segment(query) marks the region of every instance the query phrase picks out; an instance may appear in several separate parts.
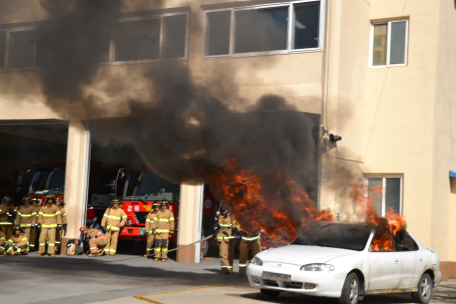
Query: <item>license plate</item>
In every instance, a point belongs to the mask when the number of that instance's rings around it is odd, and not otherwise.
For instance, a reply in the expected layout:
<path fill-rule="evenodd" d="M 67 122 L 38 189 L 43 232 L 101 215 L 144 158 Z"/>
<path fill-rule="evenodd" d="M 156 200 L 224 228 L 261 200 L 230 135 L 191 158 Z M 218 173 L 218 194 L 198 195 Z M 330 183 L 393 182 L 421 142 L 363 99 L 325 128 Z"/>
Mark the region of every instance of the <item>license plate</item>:
<path fill-rule="evenodd" d="M 291 282 L 291 275 L 285 274 L 276 273 L 268 272 L 263 272 L 262 277 L 263 280 L 270 280 L 287 282 Z"/>
<path fill-rule="evenodd" d="M 145 228 L 140 228 L 140 235 L 145 235 L 146 233 Z"/>

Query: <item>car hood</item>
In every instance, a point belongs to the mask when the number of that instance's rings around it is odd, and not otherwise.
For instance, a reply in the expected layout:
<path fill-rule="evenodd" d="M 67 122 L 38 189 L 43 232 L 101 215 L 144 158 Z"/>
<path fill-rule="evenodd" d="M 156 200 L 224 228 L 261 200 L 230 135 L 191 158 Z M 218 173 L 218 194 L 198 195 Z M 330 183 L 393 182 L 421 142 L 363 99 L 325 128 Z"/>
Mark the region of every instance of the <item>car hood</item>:
<path fill-rule="evenodd" d="M 343 256 L 356 254 L 359 252 L 352 250 L 335 248 L 315 246 L 299 245 L 289 245 L 283 247 L 266 250 L 258 255 L 259 258 L 263 260 L 263 262 L 278 262 L 299 265 L 303 265 L 311 263 L 325 263 L 330 260 Z"/>

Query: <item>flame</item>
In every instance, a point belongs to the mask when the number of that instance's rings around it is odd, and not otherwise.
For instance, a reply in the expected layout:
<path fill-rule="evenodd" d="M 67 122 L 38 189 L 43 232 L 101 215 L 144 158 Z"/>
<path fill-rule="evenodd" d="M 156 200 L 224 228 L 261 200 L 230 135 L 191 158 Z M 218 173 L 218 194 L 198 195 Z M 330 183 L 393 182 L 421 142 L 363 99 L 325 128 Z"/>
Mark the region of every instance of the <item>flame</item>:
<path fill-rule="evenodd" d="M 203 173 L 209 181 L 215 185 L 217 196 L 223 198 L 223 201 L 233 213 L 243 230 L 250 231 L 261 229 L 273 240 L 291 241 L 305 228 L 322 221 L 334 221 L 335 217 L 331 214 L 330 210 L 321 210 L 316 208 L 315 204 L 304 190 L 284 172 L 277 173 L 275 177 L 275 185 L 285 185 L 284 189 L 273 191 L 264 188 L 262 179 L 253 169 L 247 170 L 239 170 L 237 160 L 233 158 L 226 162 L 222 168 L 213 170 L 203 169 Z"/>
<path fill-rule="evenodd" d="M 274 185 L 282 185 L 276 189 L 265 189 L 264 180 L 252 169 L 240 170 L 237 160 L 233 158 L 225 162 L 221 168 L 215 169 L 204 168 L 202 171 L 207 180 L 215 186 L 215 193 L 233 213 L 243 230 L 251 232 L 257 229 L 263 230 L 272 240 L 290 242 L 302 231 L 320 222 L 329 222 L 337 220 L 329 209 L 323 210 L 316 208 L 316 204 L 302 188 L 285 172 L 278 172 L 274 178 Z M 363 208 L 366 222 L 376 225 L 379 230 L 371 245 L 373 251 L 393 251 L 394 247 L 392 233 L 395 234 L 404 227 L 405 223 L 404 217 L 395 213 L 391 207 L 385 217 L 381 217 L 372 203 L 382 196 L 383 190 L 381 186 L 367 189 L 371 195 L 365 195 L 366 186 L 362 184 L 355 184 L 349 194 L 358 206 Z"/>
<path fill-rule="evenodd" d="M 394 251 L 393 235 L 396 235 L 398 231 L 405 228 L 405 217 L 399 214 L 395 214 L 393 208 L 389 207 L 385 217 L 381 217 L 378 213 L 373 204 L 377 199 L 381 198 L 383 190 L 382 186 L 380 185 L 376 187 L 368 187 L 368 193 L 373 193 L 370 195 L 365 195 L 365 185 L 359 184 L 354 186 L 350 194 L 354 200 L 360 207 L 364 208 L 365 217 L 365 221 L 373 224 L 378 227 L 378 233 L 371 243 L 372 251 Z"/>

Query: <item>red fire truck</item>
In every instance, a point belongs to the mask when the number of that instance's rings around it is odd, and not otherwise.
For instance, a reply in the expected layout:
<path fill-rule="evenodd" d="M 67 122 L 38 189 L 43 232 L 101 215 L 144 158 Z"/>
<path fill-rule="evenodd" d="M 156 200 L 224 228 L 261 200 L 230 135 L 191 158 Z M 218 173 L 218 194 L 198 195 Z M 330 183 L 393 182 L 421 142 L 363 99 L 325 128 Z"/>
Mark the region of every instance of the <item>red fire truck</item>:
<path fill-rule="evenodd" d="M 120 239 L 131 240 L 146 240 L 145 227 L 146 219 L 152 208 L 153 203 L 165 200 L 169 202 L 170 211 L 174 213 L 176 232 L 177 232 L 179 205 L 180 185 L 171 182 L 156 175 L 145 165 L 141 168 L 127 171 L 122 197 L 123 201 L 122 207 L 128 217 L 126 225 L 122 230 L 119 236 Z M 177 233 L 172 236 L 170 234 L 170 241 L 175 241 Z"/>

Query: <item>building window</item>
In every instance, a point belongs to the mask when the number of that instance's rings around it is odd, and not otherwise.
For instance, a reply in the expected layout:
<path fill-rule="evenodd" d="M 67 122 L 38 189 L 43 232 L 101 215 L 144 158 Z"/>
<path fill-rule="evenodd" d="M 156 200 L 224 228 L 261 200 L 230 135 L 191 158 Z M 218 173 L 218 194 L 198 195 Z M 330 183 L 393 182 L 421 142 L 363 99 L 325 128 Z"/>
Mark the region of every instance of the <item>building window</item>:
<path fill-rule="evenodd" d="M 318 51 L 322 50 L 323 31 L 321 30 L 323 22 L 323 7 L 324 1 L 306 0 L 308 1 L 295 1 L 269 5 L 261 5 L 235 8 L 212 11 L 208 10 L 205 14 L 205 38 L 204 57 L 237 57 L 263 55 L 283 54 L 299 52 Z"/>
<path fill-rule="evenodd" d="M 49 29 L 36 29 L 32 30 L 14 30 L 10 32 L 10 48 L 9 63 L 8 67 L 14 69 L 19 68 L 42 67 L 48 66 L 49 62 L 49 51 L 50 33 Z"/>
<path fill-rule="evenodd" d="M 374 23 L 372 24 L 371 39 L 371 54 L 370 63 L 371 67 L 405 66 L 407 62 L 408 34 L 408 20 L 394 20 L 394 21 Z"/>
<path fill-rule="evenodd" d="M 368 194 L 370 198 L 371 202 L 377 211 L 380 216 L 385 216 L 387 211 L 391 208 L 398 214 L 402 214 L 402 192 L 403 178 L 396 176 L 368 176 L 367 179 Z"/>
<path fill-rule="evenodd" d="M 183 14 L 173 14 L 154 17 L 146 19 L 121 20 L 118 25 L 116 32 L 115 39 L 114 62 L 154 60 L 167 59 L 185 59 L 187 52 L 187 34 L 188 13 Z"/>

